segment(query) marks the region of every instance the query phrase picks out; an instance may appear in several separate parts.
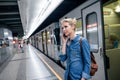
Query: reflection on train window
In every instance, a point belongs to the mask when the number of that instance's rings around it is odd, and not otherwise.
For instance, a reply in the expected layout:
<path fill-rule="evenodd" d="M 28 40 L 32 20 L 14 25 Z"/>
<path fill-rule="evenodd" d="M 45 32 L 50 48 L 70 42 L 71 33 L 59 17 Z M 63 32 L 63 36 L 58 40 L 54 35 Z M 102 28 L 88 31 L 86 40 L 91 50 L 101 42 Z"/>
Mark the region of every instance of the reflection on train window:
<path fill-rule="evenodd" d="M 9 39 L 7 38 L 3 39 L 0 39 L 0 48 L 4 48 L 9 46 Z"/>
<path fill-rule="evenodd" d="M 80 17 L 78 20 L 77 18 L 76 29 L 76 34 L 80 34 L 78 35 L 82 36 L 82 21 Z"/>
<path fill-rule="evenodd" d="M 60 35 L 59 37 L 60 32 L 60 28 L 55 28 L 54 31 L 54 36 L 55 34 L 54 38 L 54 42 L 55 40 L 54 44 L 59 45 L 60 45 Z"/>
<path fill-rule="evenodd" d="M 120 24 L 108 24 L 110 25 L 106 24 L 104 25 L 105 33 L 105 43 L 107 44 L 105 44 L 107 51 L 108 49 L 119 48 L 120 34 L 119 35 L 120 29 Z"/>
<path fill-rule="evenodd" d="M 86 20 L 86 26 L 87 32 L 86 30 L 87 34 L 87 38 L 90 44 L 91 51 L 94 52 L 98 52 L 98 45 L 99 47 L 98 40 L 98 31 L 97 20 L 97 16 L 95 12 L 93 13 L 91 13 L 87 15 Z"/>

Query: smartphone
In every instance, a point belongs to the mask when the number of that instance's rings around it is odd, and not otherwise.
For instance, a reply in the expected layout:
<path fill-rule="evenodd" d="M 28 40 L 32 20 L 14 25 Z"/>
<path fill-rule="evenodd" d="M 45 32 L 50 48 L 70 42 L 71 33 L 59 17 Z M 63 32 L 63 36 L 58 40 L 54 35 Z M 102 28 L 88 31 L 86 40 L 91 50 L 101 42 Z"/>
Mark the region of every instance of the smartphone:
<path fill-rule="evenodd" d="M 66 40 L 67 36 L 64 34 L 63 35 L 63 36 Z"/>

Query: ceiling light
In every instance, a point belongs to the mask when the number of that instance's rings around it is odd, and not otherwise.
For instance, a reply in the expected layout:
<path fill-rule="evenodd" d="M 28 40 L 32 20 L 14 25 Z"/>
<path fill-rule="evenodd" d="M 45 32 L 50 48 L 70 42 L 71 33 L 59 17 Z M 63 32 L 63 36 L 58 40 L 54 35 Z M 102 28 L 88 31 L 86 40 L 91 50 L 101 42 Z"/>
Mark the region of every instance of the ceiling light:
<path fill-rule="evenodd" d="M 120 6 L 118 5 L 115 10 L 116 12 L 120 12 Z"/>
<path fill-rule="evenodd" d="M 50 14 L 64 1 L 62 0 L 51 0 L 47 1 L 49 0 L 45 0 L 41 2 L 41 6 L 40 4 L 37 5 L 36 3 L 37 9 L 34 10 L 36 10 L 34 14 L 35 16 L 36 17 L 32 17 L 32 20 L 33 21 L 29 21 L 30 23 L 29 22 L 27 27 L 29 28 L 28 32 L 26 36 L 27 38 L 39 27 Z M 30 18 L 31 17 L 30 15 L 28 20 L 31 20 Z"/>

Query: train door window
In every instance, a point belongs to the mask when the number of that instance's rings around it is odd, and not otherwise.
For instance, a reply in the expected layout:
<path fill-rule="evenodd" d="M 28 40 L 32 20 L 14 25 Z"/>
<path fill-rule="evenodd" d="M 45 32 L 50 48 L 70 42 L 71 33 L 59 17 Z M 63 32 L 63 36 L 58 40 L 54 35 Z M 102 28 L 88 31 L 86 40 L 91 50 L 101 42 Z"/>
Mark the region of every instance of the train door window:
<path fill-rule="evenodd" d="M 60 32 L 60 28 L 55 28 L 54 31 L 54 36 L 55 34 L 54 38 L 55 40 L 54 41 L 56 42 L 54 42 L 56 45 L 60 45 L 60 35 L 59 37 Z"/>
<path fill-rule="evenodd" d="M 109 40 L 111 39 L 109 39 L 110 29 L 108 24 L 106 24 L 104 25 L 105 37 L 105 41 L 106 45 L 105 43 L 105 48 L 108 49 L 112 47 L 112 45 Z"/>
<path fill-rule="evenodd" d="M 45 34 L 43 30 L 42 35 L 42 44 L 43 52 L 45 51 L 44 44 L 44 40 L 45 42 L 44 38 Z"/>
<path fill-rule="evenodd" d="M 98 32 L 97 19 L 97 15 L 94 11 L 93 13 L 88 14 L 86 18 L 86 30 L 87 28 L 86 32 L 87 38 L 90 44 L 91 51 L 97 53 L 98 51 L 99 44 L 98 39 Z"/>
<path fill-rule="evenodd" d="M 50 34 L 49 30 L 48 32 L 47 30 L 47 42 L 48 44 L 51 43 Z"/>
<path fill-rule="evenodd" d="M 52 29 L 50 32 L 51 42 L 52 45 L 53 43 L 53 38 Z"/>
<path fill-rule="evenodd" d="M 48 54 L 48 49 L 47 45 L 48 45 L 47 41 L 48 35 L 47 34 L 47 30 L 45 30 L 45 45 L 47 56 Z"/>
<path fill-rule="evenodd" d="M 45 42 L 47 46 L 47 39 L 48 37 L 47 30 L 45 30 Z"/>
<path fill-rule="evenodd" d="M 82 36 L 82 21 L 80 17 L 78 20 L 77 18 L 76 29 L 76 34 L 80 34 L 78 35 Z"/>
<path fill-rule="evenodd" d="M 42 39 L 41 34 L 39 34 L 39 38 L 38 36 L 39 42 L 41 42 L 41 37 Z"/>

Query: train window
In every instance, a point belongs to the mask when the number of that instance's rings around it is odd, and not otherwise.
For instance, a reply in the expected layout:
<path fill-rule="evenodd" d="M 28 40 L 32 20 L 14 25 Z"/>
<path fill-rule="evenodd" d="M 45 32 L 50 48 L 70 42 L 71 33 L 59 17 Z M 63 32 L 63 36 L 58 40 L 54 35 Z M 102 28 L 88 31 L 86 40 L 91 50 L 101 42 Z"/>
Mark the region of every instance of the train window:
<path fill-rule="evenodd" d="M 9 42 L 8 38 L 4 38 L 6 39 L 0 39 L 0 48 L 4 48 L 9 46 Z"/>
<path fill-rule="evenodd" d="M 56 39 L 54 41 L 56 42 L 53 42 L 57 44 L 55 45 L 60 45 L 60 35 L 59 37 L 60 32 L 60 28 L 55 28 L 54 31 L 54 35 L 55 35 L 54 39 Z"/>
<path fill-rule="evenodd" d="M 82 36 L 82 21 L 80 17 L 78 20 L 77 18 L 76 29 L 76 34 L 80 34 L 78 35 Z"/>
<path fill-rule="evenodd" d="M 108 39 L 109 37 L 110 32 L 109 29 L 110 31 L 109 25 L 105 24 L 104 26 L 105 30 L 104 28 L 105 32 L 105 39 Z"/>
<path fill-rule="evenodd" d="M 5 45 L 8 46 L 9 46 L 9 39 L 7 38 L 5 38 Z"/>
<path fill-rule="evenodd" d="M 106 45 L 105 43 L 106 50 L 115 48 L 119 48 L 119 44 L 120 36 L 119 32 L 120 30 L 120 24 L 108 24 L 110 25 L 106 24 L 104 25 L 105 37 L 105 41 Z"/>
<path fill-rule="evenodd" d="M 97 19 L 97 15 L 94 11 L 93 13 L 88 14 L 86 18 L 86 30 L 87 38 L 90 44 L 91 51 L 96 53 L 97 51 L 98 53 L 98 45 L 99 47 L 98 38 L 98 32 Z"/>
<path fill-rule="evenodd" d="M 51 43 L 50 33 L 51 32 L 47 31 L 47 42 L 48 44 Z"/>
<path fill-rule="evenodd" d="M 45 52 L 44 44 L 45 40 L 44 36 L 45 38 L 45 32 L 43 30 L 41 36 L 42 34 L 42 44 L 43 52 Z"/>
<path fill-rule="evenodd" d="M 53 36 L 52 31 L 50 31 L 51 43 L 52 45 L 53 43 Z"/>
<path fill-rule="evenodd" d="M 42 38 L 41 35 L 40 33 L 38 39 L 39 41 L 40 43 Z"/>

